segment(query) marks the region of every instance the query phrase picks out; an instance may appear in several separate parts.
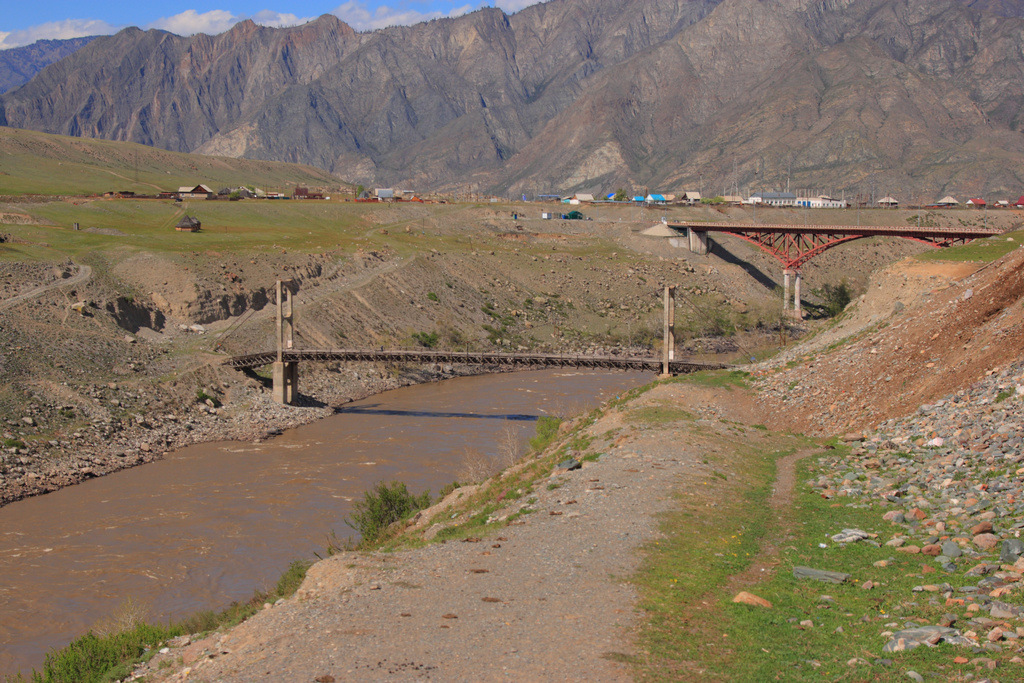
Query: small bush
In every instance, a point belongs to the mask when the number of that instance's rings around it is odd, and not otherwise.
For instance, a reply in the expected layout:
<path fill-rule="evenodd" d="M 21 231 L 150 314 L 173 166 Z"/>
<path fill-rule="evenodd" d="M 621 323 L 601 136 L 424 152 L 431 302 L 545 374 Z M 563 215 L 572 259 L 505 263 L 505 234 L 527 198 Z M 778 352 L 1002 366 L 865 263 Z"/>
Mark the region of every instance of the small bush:
<path fill-rule="evenodd" d="M 431 291 L 432 292 L 428 292 L 427 296 L 428 300 L 435 302 L 436 302 L 440 301 L 438 296 L 435 292 Z"/>
<path fill-rule="evenodd" d="M 820 294 L 825 303 L 824 308 L 828 317 L 834 317 L 840 314 L 852 300 L 852 293 L 846 282 L 843 281 L 837 285 L 827 283 L 822 288 Z"/>
<path fill-rule="evenodd" d="M 416 332 L 412 334 L 412 338 L 423 347 L 432 348 L 436 346 L 439 340 L 439 335 L 435 332 L 430 333 L 420 332 Z"/>
<path fill-rule="evenodd" d="M 378 483 L 373 490 L 365 492 L 364 500 L 355 502 L 352 519 L 345 522 L 360 533 L 363 545 L 377 541 L 391 524 L 407 518 L 417 511 L 430 505 L 429 491 L 417 496 L 409 493 L 404 482 Z"/>
<path fill-rule="evenodd" d="M 536 436 L 531 439 L 529 443 L 532 450 L 539 453 L 557 438 L 562 419 L 554 417 L 545 416 L 538 419 Z"/>
<path fill-rule="evenodd" d="M 1010 398 L 1014 393 L 1013 391 L 1005 390 L 999 393 L 994 400 L 995 403 L 1000 403 Z"/>
<path fill-rule="evenodd" d="M 199 403 L 204 403 L 207 401 L 213 402 L 213 407 L 220 407 L 222 402 L 214 395 L 209 394 L 201 388 L 196 391 L 196 401 Z"/>

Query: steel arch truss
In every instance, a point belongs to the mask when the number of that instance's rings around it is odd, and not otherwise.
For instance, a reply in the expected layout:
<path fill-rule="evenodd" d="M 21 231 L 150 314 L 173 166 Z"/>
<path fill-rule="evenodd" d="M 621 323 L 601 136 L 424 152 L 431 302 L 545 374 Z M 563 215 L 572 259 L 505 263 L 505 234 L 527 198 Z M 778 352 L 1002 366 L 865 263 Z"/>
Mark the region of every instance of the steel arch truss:
<path fill-rule="evenodd" d="M 724 233 L 748 242 L 776 258 L 787 269 L 798 269 L 812 258 L 831 248 L 854 240 L 877 236 L 886 236 L 912 240 L 938 248 L 964 244 L 979 238 L 990 237 L 1001 233 L 998 229 L 973 227 L 957 228 L 942 227 L 936 228 L 920 228 L 897 226 L 864 226 L 810 225 L 801 226 L 770 224 L 688 223 L 668 224 L 675 229 L 686 229 L 703 233 Z"/>

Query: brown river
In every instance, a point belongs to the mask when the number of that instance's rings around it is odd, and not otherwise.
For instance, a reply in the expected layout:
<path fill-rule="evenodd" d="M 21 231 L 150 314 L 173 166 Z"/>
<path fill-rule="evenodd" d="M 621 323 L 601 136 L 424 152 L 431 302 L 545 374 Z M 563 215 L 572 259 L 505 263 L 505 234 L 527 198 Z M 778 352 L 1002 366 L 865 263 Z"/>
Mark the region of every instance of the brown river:
<path fill-rule="evenodd" d="M 403 388 L 346 405 L 339 414 L 260 443 L 224 442 L 203 444 L 177 451 L 158 461 L 0 508 L 0 676 L 40 667 L 48 650 L 68 644 L 131 599 L 147 607 L 151 621 L 166 621 L 249 598 L 255 590 L 272 586 L 291 561 L 322 552 L 331 529 L 342 539 L 353 532 L 344 522 L 354 500 L 379 481 L 403 480 L 415 494 L 425 489 L 435 492 L 458 477 L 468 450 L 496 456 L 502 436 L 511 425 L 524 441 L 533 435 L 538 416 L 577 413 L 651 378 L 638 373 L 552 370 L 465 378 Z"/>

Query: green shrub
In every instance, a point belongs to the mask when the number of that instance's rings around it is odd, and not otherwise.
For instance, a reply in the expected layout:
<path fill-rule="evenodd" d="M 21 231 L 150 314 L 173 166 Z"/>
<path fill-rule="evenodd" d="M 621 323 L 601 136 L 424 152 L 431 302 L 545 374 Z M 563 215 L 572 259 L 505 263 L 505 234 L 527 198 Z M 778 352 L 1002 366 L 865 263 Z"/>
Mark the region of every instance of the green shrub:
<path fill-rule="evenodd" d="M 538 419 L 536 436 L 531 439 L 529 443 L 532 449 L 536 452 L 540 452 L 557 438 L 562 419 L 554 417 L 545 416 Z"/>
<path fill-rule="evenodd" d="M 837 285 L 827 283 L 821 288 L 820 295 L 825 303 L 824 309 L 829 317 L 834 317 L 840 314 L 850 302 L 852 299 L 852 292 L 845 280 Z"/>
<path fill-rule="evenodd" d="M 417 496 L 409 493 L 405 484 L 395 481 L 389 483 L 379 482 L 373 490 L 365 492 L 364 500 L 355 502 L 352 518 L 345 523 L 360 533 L 363 545 L 370 544 L 378 540 L 391 524 L 407 518 L 417 511 L 430 505 L 429 491 Z"/>
<path fill-rule="evenodd" d="M 196 401 L 199 403 L 204 403 L 209 400 L 213 403 L 213 407 L 220 407 L 222 402 L 214 395 L 209 394 L 201 388 L 196 391 Z"/>
<path fill-rule="evenodd" d="M 90 632 L 74 641 L 65 648 L 47 655 L 42 672 L 33 672 L 32 680 L 41 683 L 90 683 L 127 675 L 130 671 L 126 663 L 134 660 L 159 643 L 178 634 L 177 628 L 140 624 L 127 631 L 105 637 L 98 636 Z"/>
<path fill-rule="evenodd" d="M 436 293 L 431 291 L 432 292 L 428 292 L 427 296 L 428 300 L 435 302 L 439 302 L 439 298 Z"/>
<path fill-rule="evenodd" d="M 422 332 L 416 332 L 412 334 L 412 338 L 423 347 L 432 348 L 436 346 L 439 340 L 439 335 L 435 332 L 430 333 Z"/>

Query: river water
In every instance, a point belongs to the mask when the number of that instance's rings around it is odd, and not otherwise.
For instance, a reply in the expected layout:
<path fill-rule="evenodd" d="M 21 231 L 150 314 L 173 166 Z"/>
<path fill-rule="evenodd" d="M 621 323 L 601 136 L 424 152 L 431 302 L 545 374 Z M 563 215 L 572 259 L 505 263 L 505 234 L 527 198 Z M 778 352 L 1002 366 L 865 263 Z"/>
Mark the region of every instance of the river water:
<path fill-rule="evenodd" d="M 459 477 L 469 450 L 495 457 L 509 426 L 524 440 L 533 435 L 538 416 L 579 412 L 650 378 L 638 373 L 551 370 L 464 378 L 395 390 L 347 405 L 341 413 L 261 443 L 223 442 L 193 446 L 167 455 L 165 459 L 0 508 L 0 675 L 41 666 L 47 651 L 64 645 L 116 611 L 129 598 L 147 607 L 151 621 L 163 621 L 248 599 L 256 589 L 271 587 L 291 561 L 322 552 L 331 529 L 342 539 L 353 532 L 344 523 L 353 502 L 378 481 L 403 480 L 414 494 L 426 489 L 434 492 Z"/>

